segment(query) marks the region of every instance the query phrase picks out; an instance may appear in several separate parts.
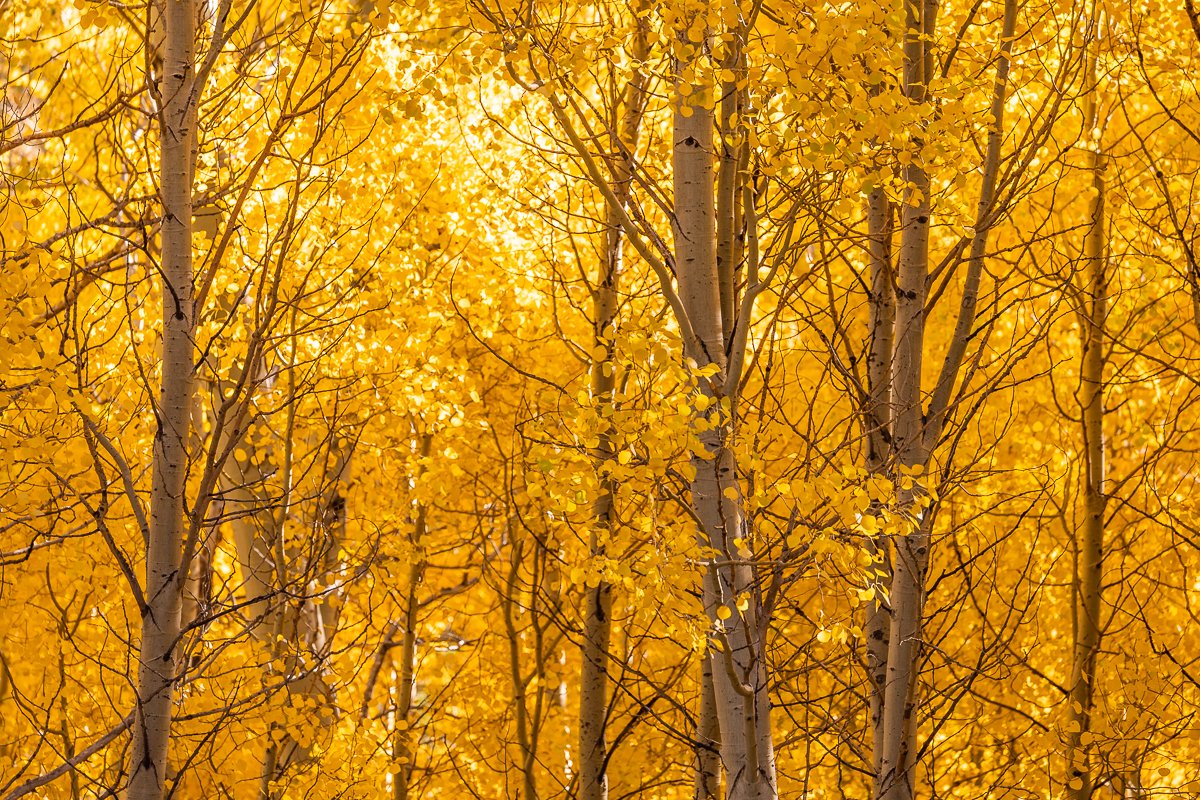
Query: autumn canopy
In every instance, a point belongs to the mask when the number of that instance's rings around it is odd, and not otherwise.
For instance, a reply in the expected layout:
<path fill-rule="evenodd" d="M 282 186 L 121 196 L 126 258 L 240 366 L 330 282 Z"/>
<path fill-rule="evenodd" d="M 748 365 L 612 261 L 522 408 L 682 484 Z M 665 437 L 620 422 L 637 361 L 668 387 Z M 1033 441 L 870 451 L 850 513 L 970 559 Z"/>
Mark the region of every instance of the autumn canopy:
<path fill-rule="evenodd" d="M 416 800 L 801 800 L 1113 799 L 1200 797 L 1200 5 L 1159 0 L 599 0 L 0 0 L 0 800 Z"/>

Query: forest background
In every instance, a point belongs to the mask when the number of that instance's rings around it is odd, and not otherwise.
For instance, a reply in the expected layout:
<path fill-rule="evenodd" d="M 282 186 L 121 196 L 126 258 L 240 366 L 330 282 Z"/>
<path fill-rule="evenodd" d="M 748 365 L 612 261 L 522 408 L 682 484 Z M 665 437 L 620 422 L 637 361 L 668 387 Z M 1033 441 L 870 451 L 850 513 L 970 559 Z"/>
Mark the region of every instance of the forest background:
<path fill-rule="evenodd" d="M 338 798 L 1135 798 L 1200 796 L 1200 513 L 1196 509 L 1200 373 L 1200 100 L 1200 16 L 1193 0 L 884 0 L 600 0 L 150 0 L 0 0 L 0 260 L 0 798 Z"/>

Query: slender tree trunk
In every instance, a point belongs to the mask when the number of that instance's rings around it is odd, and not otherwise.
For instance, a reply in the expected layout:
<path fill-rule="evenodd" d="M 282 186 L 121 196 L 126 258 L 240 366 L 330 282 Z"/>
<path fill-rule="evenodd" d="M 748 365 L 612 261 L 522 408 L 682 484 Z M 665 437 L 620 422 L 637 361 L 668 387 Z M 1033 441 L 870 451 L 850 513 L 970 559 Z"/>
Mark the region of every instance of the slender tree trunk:
<path fill-rule="evenodd" d="M 1084 517 L 1077 536 L 1073 595 L 1075 626 L 1067 728 L 1067 792 L 1071 800 L 1085 800 L 1093 794 L 1093 780 L 1082 735 L 1090 731 L 1097 661 L 1102 631 L 1100 621 L 1102 595 L 1106 463 L 1104 433 L 1104 353 L 1107 311 L 1107 245 L 1105 219 L 1106 192 L 1103 149 L 1095 132 L 1098 127 L 1095 54 L 1090 57 L 1090 91 L 1085 99 L 1084 114 L 1087 143 L 1086 155 L 1094 192 L 1089 200 L 1089 223 L 1084 242 L 1083 345 L 1079 400 L 1082 411 L 1081 429 L 1083 450 L 1082 489 L 1084 497 Z"/>
<path fill-rule="evenodd" d="M 878 187 L 869 194 L 867 210 L 870 282 L 869 321 L 870 346 L 867 359 L 868 398 L 863 417 L 867 435 L 867 469 L 874 476 L 886 477 L 890 448 L 891 364 L 895 315 L 895 298 L 891 248 L 892 209 L 883 187 Z M 868 539 L 868 548 L 875 562 L 871 579 L 877 592 L 866 604 L 865 629 L 870 722 L 873 739 L 873 774 L 878 775 L 880 766 L 883 713 L 890 628 L 890 612 L 881 595 L 891 576 L 891 556 L 887 537 L 881 535 Z M 878 517 L 878 508 L 871 509 Z"/>
<path fill-rule="evenodd" d="M 718 800 L 720 793 L 720 771 L 719 728 L 714 690 L 713 661 L 710 657 L 702 660 L 702 669 L 700 687 L 700 704 L 697 718 L 695 749 L 694 800 Z"/>
<path fill-rule="evenodd" d="M 579 714 L 580 800 L 608 800 L 606 723 L 608 711 L 608 668 L 611 627 L 612 585 L 603 580 L 585 593 L 583 611 L 584 627 Z M 594 458 L 598 466 L 615 459 L 616 447 L 610 428 L 617 375 L 614 363 L 620 281 L 623 262 L 624 237 L 618 209 L 606 202 L 605 242 L 600 275 L 593 292 L 593 352 L 603 351 L 603 358 L 591 364 L 591 390 L 603 424 Z M 613 193 L 621 204 L 628 203 L 634 156 L 645 102 L 646 75 L 639 69 L 614 104 L 618 118 L 613 137 Z M 617 482 L 607 476 L 602 479 L 589 546 L 592 556 L 603 555 L 616 521 L 614 505 Z M 644 18 L 637 17 L 633 57 L 644 60 L 648 47 L 648 32 Z"/>
<path fill-rule="evenodd" d="M 518 607 L 518 581 L 523 549 L 520 542 L 514 538 L 515 526 L 510 520 L 509 529 L 511 547 L 510 564 L 504 594 L 501 599 L 503 615 L 509 650 L 510 681 L 513 688 L 513 707 L 516 725 L 517 742 L 521 753 L 522 800 L 538 800 L 535 770 L 536 756 L 533 727 L 536 723 L 536 717 L 531 723 L 527 697 L 528 681 L 521 666 L 520 636 L 516 626 L 516 615 Z"/>
<path fill-rule="evenodd" d="M 199 621 L 207 612 L 213 588 L 213 562 L 218 536 L 218 526 L 214 524 L 205 524 L 196 552 L 191 561 L 181 603 L 181 628 L 185 629 Z M 204 444 L 205 421 L 200 397 L 194 393 L 190 437 L 190 445 L 194 452 L 201 452 Z M 217 502 L 209 517 L 219 519 L 221 507 Z"/>
<path fill-rule="evenodd" d="M 991 107 L 992 124 L 989 130 L 976 221 L 956 323 L 926 413 L 922 414 L 921 385 L 925 307 L 927 298 L 931 182 L 919 163 L 910 164 L 905 171 L 913 189 L 901 213 L 902 226 L 895 303 L 895 329 L 891 367 L 892 457 L 899 468 L 927 468 L 952 406 L 953 391 L 974 331 L 983 266 L 990 232 L 998 213 L 996 201 L 1011 51 L 1016 22 L 1017 0 L 1006 0 Z M 926 512 L 915 487 L 905 488 L 906 475 L 900 474 L 899 504 L 913 528 L 897 541 L 891 593 L 892 614 L 885 649 L 887 661 L 880 716 L 874 717 L 876 796 L 893 800 L 909 800 L 914 794 L 917 730 L 917 687 L 925 595 L 924 587 L 930 558 L 932 517 Z M 905 93 L 915 103 L 927 102 L 926 81 L 934 69 L 931 51 L 937 12 L 936 0 L 926 0 L 922 6 L 908 5 L 905 45 Z"/>
<path fill-rule="evenodd" d="M 900 489 L 898 510 L 909 519 L 910 530 L 896 538 L 892 584 L 890 594 L 891 614 L 882 716 L 876 753 L 876 796 L 882 800 L 912 800 L 914 786 L 915 698 L 920 649 L 926 572 L 928 568 L 930 533 L 914 489 Z M 915 158 L 905 169 L 905 177 L 911 187 L 900 210 L 900 244 L 897 262 L 896 312 L 891 376 L 892 426 L 892 450 L 898 471 L 926 463 L 921 377 L 924 346 L 925 307 L 927 295 L 931 184 L 923 165 Z M 926 80 L 932 69 L 931 43 L 937 9 L 936 0 L 925 0 L 922 4 L 908 3 L 905 37 L 905 93 L 914 104 L 926 102 Z"/>
<path fill-rule="evenodd" d="M 739 29 L 734 33 L 735 43 L 730 49 L 723 66 L 733 74 L 734 78 L 723 82 L 719 107 L 716 213 L 716 260 L 720 293 L 723 336 L 727 345 L 731 343 L 736 317 L 739 267 L 742 261 L 742 190 L 747 169 L 748 148 L 739 117 L 745 113 L 744 103 L 746 64 L 744 52 L 739 45 L 746 33 Z"/>
<path fill-rule="evenodd" d="M 410 541 L 413 551 L 409 571 L 409 593 L 405 610 L 399 679 L 397 683 L 392 752 L 398 769 L 393 778 L 393 800 L 409 800 L 410 784 L 416 756 L 414 738 L 409 721 L 415 689 L 416 661 L 416 647 L 419 609 L 418 588 L 423 578 L 426 564 L 423 547 L 427 527 L 425 504 L 418 502 Z M 431 450 L 432 436 L 425 433 L 421 438 L 420 451 L 422 463 L 417 472 L 417 480 L 424 472 L 424 462 Z"/>
<path fill-rule="evenodd" d="M 579 734 L 580 777 L 579 796 L 582 800 L 606 800 L 608 794 L 606 725 L 608 706 L 608 668 L 611 625 L 612 585 L 602 579 L 594 588 L 588 586 L 583 599 L 584 636 L 580 685 Z M 613 224 L 611 209 L 609 223 L 605 232 L 605 249 L 601 275 L 593 296 L 594 326 L 593 348 L 604 350 L 604 361 L 593 362 L 591 369 L 592 394 L 606 423 L 610 419 L 616 378 L 613 360 L 622 241 L 619 224 Z M 600 494 L 595 503 L 594 527 L 591 533 L 589 547 L 593 556 L 603 555 L 615 522 L 614 505 L 616 483 L 610 476 L 601 479 Z M 615 458 L 615 444 L 606 426 L 600 433 L 595 458 L 599 465 Z"/>
<path fill-rule="evenodd" d="M 181 591 L 187 565 L 181 563 L 187 463 L 187 444 L 193 396 L 194 330 L 192 247 L 192 183 L 196 131 L 195 43 L 196 11 L 194 0 L 165 0 L 162 71 L 160 95 L 162 238 L 161 272 L 163 315 L 162 371 L 152 469 L 150 532 L 147 544 L 145 590 L 138 672 L 137 695 L 127 796 L 131 800 L 163 800 L 168 774 L 168 750 L 172 720 L 173 690 L 177 672 L 176 655 L 180 635 Z"/>
<path fill-rule="evenodd" d="M 729 442 L 731 427 L 729 403 L 724 392 L 727 364 L 717 255 L 713 133 L 714 113 L 698 104 L 677 104 L 673 118 L 673 150 L 675 266 L 680 298 L 695 337 L 684 354 L 701 368 L 716 367 L 716 374 L 698 379 L 697 418 L 703 421 L 699 438 L 705 454 L 692 457 L 695 474 L 690 486 L 693 509 L 699 521 L 701 544 L 716 551 L 704 588 L 704 604 L 720 635 L 721 650 L 711 653 L 714 695 L 720 734 L 720 754 L 726 777 L 726 796 L 732 800 L 777 797 L 765 653 L 753 569 L 743 553 L 748 533 L 743 511 L 735 457 Z M 721 605 L 733 612 L 724 621 L 716 614 Z"/>

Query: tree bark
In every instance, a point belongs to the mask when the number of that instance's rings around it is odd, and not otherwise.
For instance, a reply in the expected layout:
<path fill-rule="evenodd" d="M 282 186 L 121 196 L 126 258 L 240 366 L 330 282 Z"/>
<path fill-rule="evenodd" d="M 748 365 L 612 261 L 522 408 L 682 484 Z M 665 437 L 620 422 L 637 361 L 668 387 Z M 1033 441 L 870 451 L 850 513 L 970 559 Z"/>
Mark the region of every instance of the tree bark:
<path fill-rule="evenodd" d="M 883 187 L 878 187 L 869 194 L 867 211 L 870 283 L 869 312 L 869 350 L 867 360 L 867 402 L 862 414 L 867 440 L 867 470 L 874 476 L 885 477 L 888 472 L 891 418 L 891 379 L 890 370 L 895 320 L 895 297 L 891 248 L 892 226 L 892 209 Z M 881 743 L 890 625 L 890 610 L 880 595 L 891 575 L 891 557 L 888 539 L 882 535 L 868 539 L 869 551 L 875 561 L 870 575 L 876 592 L 866 604 L 865 630 L 870 724 L 874 743 Z M 873 749 L 873 774 L 878 775 L 882 749 L 876 745 Z"/>
<path fill-rule="evenodd" d="M 673 156 L 675 268 L 680 299 L 693 333 L 684 354 L 702 370 L 715 367 L 715 374 L 698 378 L 696 415 L 702 452 L 694 454 L 691 463 L 695 473 L 690 486 L 692 506 L 698 520 L 700 544 L 715 551 L 704 586 L 704 605 L 719 635 L 720 649 L 711 653 L 714 695 L 720 736 L 720 754 L 726 777 L 726 797 L 735 800 L 777 797 L 766 664 L 759 605 L 752 567 L 742 552 L 748 545 L 735 456 L 729 441 L 732 432 L 730 403 L 725 391 L 727 363 L 717 255 L 713 133 L 715 115 L 700 102 L 677 102 L 673 115 Z M 722 621 L 717 613 L 722 605 L 732 613 Z"/>
<path fill-rule="evenodd" d="M 702 660 L 702 669 L 700 687 L 700 701 L 696 727 L 694 778 L 694 800 L 718 800 L 720 793 L 720 769 L 719 730 L 712 672 L 713 660 L 707 657 Z"/>
<path fill-rule="evenodd" d="M 401 648 L 400 673 L 396 688 L 396 703 L 393 734 L 392 755 L 398 769 L 393 778 L 393 800 L 407 800 L 410 795 L 410 784 L 416 756 L 413 736 L 409 723 L 416 683 L 416 647 L 420 604 L 418 600 L 417 590 L 423 578 L 426 565 L 424 551 L 427 526 L 425 504 L 417 502 L 410 541 L 412 552 L 409 573 L 409 593 L 405 610 Z M 432 434 L 422 434 L 420 445 L 421 463 L 416 473 L 418 482 L 425 470 L 425 461 L 431 452 Z"/>
<path fill-rule="evenodd" d="M 187 444 L 193 398 L 194 328 L 192 248 L 192 179 L 194 166 L 196 102 L 195 67 L 196 10 L 194 0 L 165 0 L 160 98 L 160 192 L 163 214 L 161 267 L 163 334 L 161 383 L 156 411 L 157 423 L 152 466 L 151 516 L 145 568 L 145 605 L 142 614 L 135 717 L 133 726 L 128 800 L 163 800 L 168 776 L 168 749 L 172 720 L 173 690 L 177 675 L 176 653 L 180 635 L 181 591 L 187 565 L 181 563 L 187 463 Z"/>
<path fill-rule="evenodd" d="M 1100 621 L 1101 610 L 1106 501 L 1105 488 L 1106 460 L 1104 433 L 1104 355 L 1107 309 L 1107 243 L 1105 223 L 1106 186 L 1104 172 L 1104 156 L 1098 130 L 1095 53 L 1089 57 L 1090 86 L 1084 105 L 1087 168 L 1091 175 L 1093 193 L 1090 197 L 1083 252 L 1085 290 L 1082 299 L 1082 359 L 1079 395 L 1083 457 L 1081 480 L 1084 499 L 1084 516 L 1076 541 L 1075 575 L 1072 583 L 1075 625 L 1066 740 L 1067 796 L 1073 800 L 1086 800 L 1092 796 L 1093 780 L 1083 734 L 1090 731 L 1096 672 L 1096 663 L 1102 633 Z"/>
<path fill-rule="evenodd" d="M 580 800 L 607 800 L 609 783 L 607 773 L 608 752 L 606 732 L 608 709 L 608 670 L 613 586 L 603 579 L 593 588 L 589 586 L 584 595 L 583 612 L 584 627 L 579 714 Z M 603 351 L 603 358 L 591 363 L 591 391 L 602 422 L 593 461 L 600 466 L 615 459 L 617 446 L 610 429 L 617 378 L 614 363 L 620 284 L 625 239 L 620 217 L 621 210 L 606 202 L 603 257 L 598 280 L 593 290 L 593 331 L 592 352 Z M 614 152 L 612 156 L 613 194 L 622 205 L 629 201 L 633 162 L 644 108 L 646 75 L 639 68 L 613 105 L 619 118 L 612 134 Z M 594 508 L 594 525 L 588 545 L 592 556 L 604 556 L 608 539 L 617 521 L 614 506 L 617 483 L 609 476 L 604 476 Z M 643 60 L 648 52 L 648 30 L 644 18 L 635 14 L 634 59 Z"/>
<path fill-rule="evenodd" d="M 914 785 L 914 709 L 924 602 L 924 585 L 929 559 L 930 532 L 914 489 L 900 489 L 898 507 L 911 529 L 896 538 L 893 575 L 890 595 L 891 613 L 881 726 L 876 744 L 876 797 L 882 800 L 912 800 Z M 891 365 L 892 443 L 893 462 L 898 471 L 926 463 L 921 377 L 924 346 L 925 305 L 927 297 L 931 183 L 917 153 L 905 169 L 905 178 L 911 187 L 900 210 L 900 245 L 897 260 L 894 349 Z M 927 79 L 932 70 L 931 46 L 937 9 L 936 0 L 906 4 L 904 93 L 915 105 L 927 102 Z M 914 144 L 919 147 L 923 138 L 917 135 Z"/>

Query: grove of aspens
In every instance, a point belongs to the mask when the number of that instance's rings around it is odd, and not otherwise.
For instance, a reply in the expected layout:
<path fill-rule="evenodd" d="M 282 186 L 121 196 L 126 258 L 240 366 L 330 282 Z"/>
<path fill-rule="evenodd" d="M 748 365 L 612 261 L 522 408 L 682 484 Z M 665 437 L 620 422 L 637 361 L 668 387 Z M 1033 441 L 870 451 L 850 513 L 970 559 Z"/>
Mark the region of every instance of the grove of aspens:
<path fill-rule="evenodd" d="M 1200 797 L 1200 0 L 0 0 L 0 800 L 1122 800 Z"/>

